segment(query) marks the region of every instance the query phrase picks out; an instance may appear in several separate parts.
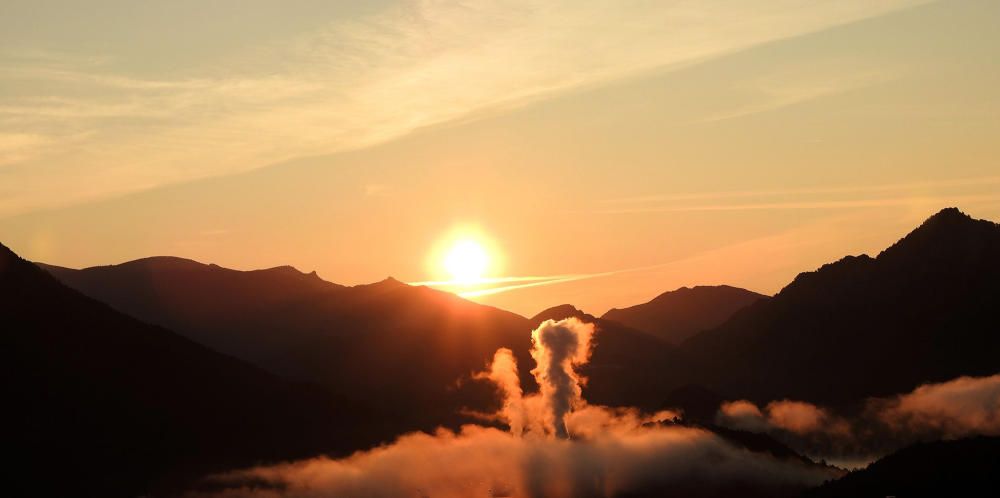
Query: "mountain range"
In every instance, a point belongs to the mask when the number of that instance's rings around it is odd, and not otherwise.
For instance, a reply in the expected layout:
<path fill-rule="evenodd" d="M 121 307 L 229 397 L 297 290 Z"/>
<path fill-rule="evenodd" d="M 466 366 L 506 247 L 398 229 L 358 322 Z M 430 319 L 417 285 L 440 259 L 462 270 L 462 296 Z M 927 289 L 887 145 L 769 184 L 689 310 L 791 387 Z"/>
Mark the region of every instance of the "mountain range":
<path fill-rule="evenodd" d="M 65 284 L 141 320 L 168 328 L 215 350 L 243 359 L 282 377 L 317 383 L 340 396 L 387 415 L 386 434 L 467 422 L 459 413 L 465 408 L 490 409 L 495 402 L 491 387 L 469 381 L 473 373 L 484 369 L 498 347 L 510 348 L 521 366 L 521 383 L 529 390 L 536 388 L 530 372 L 530 331 L 543 320 L 577 316 L 598 322 L 595 353 L 586 368 L 591 381 L 586 392 L 588 399 L 605 404 L 656 407 L 670 375 L 659 375 L 656 382 L 641 382 L 652 371 L 687 368 L 674 346 L 651 335 L 615 322 L 597 319 L 570 306 L 556 307 L 530 319 L 429 288 L 410 286 L 391 278 L 372 284 L 349 287 L 333 284 L 288 266 L 254 271 L 240 271 L 173 257 L 153 257 L 121 264 L 78 270 L 39 264 Z"/>
<path fill-rule="evenodd" d="M 520 365 L 521 383 L 528 392 L 538 389 L 530 373 L 530 330 L 544 320 L 576 317 L 595 326 L 594 352 L 585 369 L 584 397 L 591 403 L 647 409 L 682 408 L 690 419 L 708 423 L 720 400 L 745 398 L 758 402 L 789 398 L 836 406 L 854 405 L 869 397 L 908 392 L 920 384 L 1000 371 L 1000 337 L 995 326 L 1000 300 L 1000 226 L 949 208 L 941 211 L 875 257 L 853 255 L 798 276 L 772 298 L 729 286 L 681 288 L 642 304 L 595 317 L 566 304 L 528 318 L 442 292 L 389 279 L 369 285 L 341 286 L 287 266 L 246 272 L 174 257 L 157 257 L 79 270 L 27 262 L 0 245 L 0 317 L 5 325 L 5 399 L 19 429 L 12 446 L 27 448 L 29 469 L 18 482 L 63 491 L 83 487 L 100 491 L 147 490 L 216 468 L 354 449 L 389 439 L 401 432 L 467 422 L 465 412 L 494 410 L 499 402 L 492 387 L 474 379 L 499 347 L 511 348 Z M 52 455 L 74 462 L 59 481 L 36 473 Z M 109 473 L 91 472 L 95 468 L 120 468 L 126 480 Z"/>
<path fill-rule="evenodd" d="M 173 330 L 192 340 L 254 364 L 282 377 L 316 383 L 337 395 L 382 413 L 387 437 L 406 430 L 431 429 L 437 424 L 455 425 L 463 420 L 456 414 L 464 407 L 488 405 L 493 395 L 489 388 L 471 383 L 457 384 L 474 372 L 483 370 L 495 350 L 503 346 L 517 352 L 519 361 L 527 362 L 530 342 L 528 321 L 519 315 L 463 300 L 447 293 L 424 287 L 413 287 L 390 278 L 373 284 L 349 287 L 333 284 L 289 267 L 244 272 L 172 257 L 154 257 L 118 265 L 75 270 L 48 266 L 44 267 L 61 281 L 132 316 Z M 525 371 L 523 382 L 532 381 Z"/>
<path fill-rule="evenodd" d="M 461 406 L 487 404 L 491 394 L 461 380 L 483 367 L 497 347 L 509 347 L 522 365 L 530 365 L 528 331 L 543 318 L 581 317 L 598 325 L 588 390 L 602 402 L 655 408 L 667 391 L 689 385 L 700 385 L 728 398 L 747 398 L 759 401 L 785 398 L 839 404 L 911 390 L 921 383 L 996 372 L 1000 340 L 987 321 L 1000 306 L 1000 227 L 950 208 L 942 210 L 877 257 L 851 256 L 800 275 L 772 298 L 729 286 L 684 288 L 663 294 L 645 304 L 609 312 L 598 319 L 567 305 L 549 309 L 530 319 L 427 288 L 410 286 L 390 278 L 374 284 L 346 287 L 288 267 L 254 271 L 238 271 L 177 258 L 159 257 L 79 270 L 42 265 L 62 282 L 129 315 L 173 330 L 212 349 L 243 359 L 283 377 L 317 383 L 346 398 L 378 391 L 377 408 L 388 411 L 438 405 L 416 427 L 426 428 L 454 415 Z M 523 367 L 522 382 L 530 388 L 534 381 Z M 694 333 L 676 346 L 675 339 Z"/>

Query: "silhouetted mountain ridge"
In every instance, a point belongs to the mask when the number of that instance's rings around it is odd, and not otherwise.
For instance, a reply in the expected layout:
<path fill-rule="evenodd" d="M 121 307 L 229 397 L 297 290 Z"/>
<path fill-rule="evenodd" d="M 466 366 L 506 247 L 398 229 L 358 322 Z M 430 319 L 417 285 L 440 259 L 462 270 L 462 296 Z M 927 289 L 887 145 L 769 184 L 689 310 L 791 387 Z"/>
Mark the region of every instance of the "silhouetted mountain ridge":
<path fill-rule="evenodd" d="M 603 319 L 616 321 L 659 337 L 673 344 L 679 344 L 684 340 L 700 332 L 720 325 L 739 310 L 767 296 L 743 289 L 725 285 L 707 286 L 684 287 L 664 293 L 645 303 L 621 309 L 613 308 L 603 315 Z"/>
<path fill-rule="evenodd" d="M 678 386 L 705 386 L 705 392 L 676 397 L 708 419 L 707 400 L 749 398 L 758 401 L 787 398 L 834 404 L 909 391 L 920 383 L 995 372 L 1000 349 L 989 320 L 999 306 L 998 227 L 946 209 L 876 257 L 851 256 L 800 275 L 772 299 L 758 299 L 733 314 L 725 323 L 688 339 L 679 348 L 636 328 L 590 315 L 568 304 L 550 308 L 529 319 L 430 288 L 411 286 L 392 278 L 371 284 L 345 287 L 287 268 L 243 272 L 177 258 L 157 259 L 80 270 L 46 267 L 65 283 L 144 321 L 169 327 L 196 341 L 291 378 L 315 381 L 345 398 L 372 399 L 384 416 L 384 434 L 462 421 L 455 414 L 461 407 L 484 408 L 497 401 L 490 387 L 462 381 L 483 368 L 498 347 L 511 348 L 519 362 L 523 386 L 532 391 L 529 331 L 543 320 L 572 316 L 596 324 L 595 351 L 586 369 L 585 398 L 596 404 L 637 406 L 652 410 L 662 408 Z"/>
<path fill-rule="evenodd" d="M 498 347 L 511 348 L 519 362 L 522 384 L 533 390 L 530 332 L 536 322 L 506 311 L 465 300 L 453 294 L 427 287 L 411 286 L 391 277 L 375 283 L 344 287 L 292 270 L 238 271 L 184 260 L 160 264 L 143 261 L 75 270 L 45 267 L 67 284 L 144 321 L 166 326 L 200 343 L 251 362 L 285 377 L 316 382 L 345 398 L 373 403 L 385 413 L 386 435 L 414 429 L 432 429 L 439 424 L 456 425 L 466 420 L 457 415 L 462 407 L 485 409 L 496 403 L 492 387 L 467 381 L 473 372 L 482 371 Z M 658 406 L 660 394 L 653 392 L 654 381 L 620 389 L 621 377 L 648 376 L 652 366 L 677 364 L 673 351 L 647 334 L 629 329 L 608 340 L 600 340 L 592 365 L 592 394 L 596 403 Z"/>
<path fill-rule="evenodd" d="M 304 457 L 327 451 L 343 451 L 371 441 L 362 438 L 363 427 L 357 426 L 357 432 L 327 430 L 343 422 L 341 402 L 318 388 L 284 381 L 244 362 L 213 351 L 159 327 L 142 323 L 63 285 L 48 274 L 0 244 L 0 322 L 3 326 L 3 395 L 7 424 L 6 451 L 16 459 L 10 466 L 5 490 L 21 496 L 133 496 L 152 490 L 161 490 L 204 472 L 233 466 Z"/>
<path fill-rule="evenodd" d="M 720 392 L 762 401 L 787 397 L 822 403 L 842 403 L 870 396 L 882 396 L 909 391 L 921 383 L 943 381 L 962 375 L 988 375 L 1000 370 L 1000 334 L 995 333 L 995 310 L 1000 309 L 1000 225 L 971 218 L 952 208 L 941 211 L 876 257 L 852 256 L 799 275 L 773 298 L 747 307 L 721 326 L 690 338 L 680 348 L 703 368 L 695 378 Z"/>

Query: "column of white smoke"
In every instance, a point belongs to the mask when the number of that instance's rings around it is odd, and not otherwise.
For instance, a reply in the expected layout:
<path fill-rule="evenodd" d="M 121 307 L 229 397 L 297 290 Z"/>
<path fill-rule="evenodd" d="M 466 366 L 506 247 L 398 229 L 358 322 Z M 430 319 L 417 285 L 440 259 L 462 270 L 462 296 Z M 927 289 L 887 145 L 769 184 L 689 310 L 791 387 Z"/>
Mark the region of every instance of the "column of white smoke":
<path fill-rule="evenodd" d="M 526 416 L 516 361 L 511 350 L 506 348 L 501 348 L 496 351 L 489 371 L 481 375 L 496 384 L 503 392 L 504 397 L 503 404 L 499 414 L 502 419 L 508 423 L 511 433 L 516 436 L 521 436 L 524 429 Z"/>
<path fill-rule="evenodd" d="M 568 412 L 582 402 L 581 378 L 574 368 L 589 361 L 591 338 L 593 334 L 593 325 L 582 322 L 575 318 L 570 318 L 559 321 L 547 320 L 532 332 L 533 347 L 531 353 L 537 367 L 531 371 L 540 387 L 541 394 L 550 412 L 550 426 L 557 437 L 568 438 L 565 422 L 565 417 Z"/>

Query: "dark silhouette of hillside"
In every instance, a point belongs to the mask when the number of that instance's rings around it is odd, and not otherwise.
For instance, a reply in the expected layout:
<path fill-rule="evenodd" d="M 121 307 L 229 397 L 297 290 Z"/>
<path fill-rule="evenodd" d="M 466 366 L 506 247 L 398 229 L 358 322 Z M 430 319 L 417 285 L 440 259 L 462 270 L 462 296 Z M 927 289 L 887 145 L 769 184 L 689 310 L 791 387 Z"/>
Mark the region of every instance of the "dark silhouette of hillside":
<path fill-rule="evenodd" d="M 451 294 L 424 287 L 411 286 L 390 278 L 374 284 L 344 287 L 288 267 L 243 272 L 176 258 L 161 257 L 80 270 L 43 266 L 64 283 L 141 320 L 171 328 L 197 342 L 248 361 L 284 377 L 318 383 L 343 398 L 368 406 L 382 415 L 376 418 L 387 438 L 412 429 L 430 430 L 439 425 L 455 426 L 469 420 L 458 414 L 465 408 L 488 410 L 498 406 L 493 387 L 481 382 L 466 382 L 472 373 L 483 370 L 498 347 L 510 348 L 519 362 L 522 384 L 530 391 L 536 387 L 530 373 L 530 331 L 538 323 L 515 314 L 468 301 Z M 601 333 L 590 370 L 594 403 L 657 407 L 661 400 L 657 382 L 639 382 L 654 373 L 662 380 L 673 377 L 659 374 L 678 362 L 672 348 L 648 334 L 629 329 L 605 339 Z M 627 328 L 615 323 L 614 330 Z"/>
<path fill-rule="evenodd" d="M 759 402 L 790 397 L 822 404 L 854 403 L 866 397 L 905 393 L 921 383 L 947 380 L 962 375 L 986 375 L 1000 370 L 1000 334 L 995 334 L 996 311 L 1000 306 L 1000 230 L 994 223 L 973 220 L 954 209 L 947 208 L 877 257 L 850 257 L 799 276 L 774 298 L 760 300 L 735 313 L 726 323 L 688 339 L 679 347 L 619 322 L 592 317 L 568 305 L 552 308 L 530 319 L 427 288 L 410 286 L 392 279 L 368 285 L 343 287 L 288 267 L 242 272 L 175 258 L 151 258 L 118 265 L 75 270 L 46 266 L 62 282 L 145 322 L 165 326 L 201 344 L 248 361 L 287 378 L 316 382 L 351 406 L 360 406 L 374 415 L 355 420 L 371 424 L 370 433 L 386 440 L 402 432 L 462 423 L 461 409 L 490 410 L 498 405 L 493 387 L 481 382 L 467 382 L 471 373 L 482 370 L 498 347 L 511 348 L 519 362 L 523 386 L 532 392 L 529 331 L 543 320 L 574 316 L 597 325 L 592 361 L 584 367 L 586 399 L 595 404 L 637 406 L 648 410 L 682 407 L 691 420 L 710 421 L 719 399 L 748 398 Z"/>
<path fill-rule="evenodd" d="M 690 384 L 679 387 L 668 392 L 662 398 L 660 409 L 680 409 L 683 413 L 684 420 L 704 425 L 713 425 L 720 406 L 726 399 L 714 392 L 700 385 Z"/>
<path fill-rule="evenodd" d="M 304 274 L 290 266 L 252 271 L 237 271 L 175 257 L 151 257 L 116 265 L 77 270 L 38 263 L 43 268 L 64 283 L 127 314 L 181 333 L 213 349 L 262 365 L 276 373 L 294 376 L 297 365 L 283 363 L 274 354 L 275 342 L 281 340 L 280 329 L 268 319 L 276 311 L 306 300 L 343 291 L 344 287 L 323 280 L 314 273 Z"/>
<path fill-rule="evenodd" d="M 600 318 L 615 321 L 633 328 L 644 331 L 674 344 L 679 344 L 686 339 L 702 331 L 719 326 L 736 312 L 755 302 L 768 297 L 745 289 L 725 285 L 711 286 L 682 287 L 673 291 L 666 292 L 645 303 L 621 309 L 611 309 Z"/>
<path fill-rule="evenodd" d="M 701 385 L 726 399 L 749 398 L 761 402 L 785 397 L 832 405 L 909 391 L 921 383 L 946 380 L 962 375 L 985 375 L 999 371 L 1000 335 L 993 332 L 991 318 L 1000 307 L 1000 231 L 994 223 L 973 220 L 955 209 L 943 210 L 878 257 L 850 257 L 800 275 L 774 298 L 756 300 L 719 326 L 691 337 L 678 349 L 654 336 L 612 320 L 594 318 L 566 304 L 529 319 L 428 288 L 410 286 L 392 279 L 368 285 L 343 287 L 288 267 L 242 272 L 175 258 L 153 258 L 117 265 L 76 270 L 46 267 L 63 282 L 146 322 L 162 325 L 221 352 L 231 354 L 289 378 L 318 382 L 342 397 L 372 404 L 385 413 L 386 433 L 462 422 L 455 414 L 462 408 L 487 409 L 496 402 L 489 386 L 460 380 L 483 368 L 497 347 L 510 347 L 519 361 L 523 385 L 532 390 L 529 331 L 544 318 L 580 317 L 597 325 L 596 349 L 586 372 L 590 380 L 587 397 L 596 403 L 660 409 L 671 391 L 684 385 Z M 689 400 L 703 418 L 709 413 L 704 401 Z"/>
<path fill-rule="evenodd" d="M 8 463 L 4 491 L 11 496 L 133 496 L 152 491 L 163 491 L 205 471 L 313 455 L 325 451 L 346 450 L 369 442 L 356 433 L 338 428 L 348 408 L 318 388 L 287 382 L 237 359 L 213 351 L 162 328 L 141 323 L 71 289 L 0 244 L 0 322 L 2 326 L 2 364 L 5 425 L 4 450 L 13 463 Z"/>
<path fill-rule="evenodd" d="M 727 428 L 712 424 L 706 424 L 701 427 L 711 431 L 722 438 L 737 446 L 755 452 L 767 453 L 778 459 L 795 460 L 808 464 L 816 464 L 812 460 L 799 454 L 789 447 L 767 434 Z"/>
<path fill-rule="evenodd" d="M 909 391 L 921 383 L 945 381 L 963 375 L 987 375 L 1000 371 L 1000 337 L 995 326 L 1000 305 L 1000 224 L 973 219 L 954 208 L 944 209 L 875 258 L 866 256 L 848 257 L 799 276 L 773 298 L 759 301 L 740 311 L 722 326 L 689 338 L 680 349 L 703 369 L 696 375 L 700 382 L 730 397 L 747 397 L 757 401 L 787 398 L 830 404 L 844 403 L 870 396 L 882 396 Z"/>
<path fill-rule="evenodd" d="M 372 284 L 347 287 L 331 283 L 288 266 L 256 271 L 239 271 L 177 258 L 155 257 L 114 265 L 75 270 L 45 266 L 50 271 L 68 285 L 144 321 L 166 326 L 201 344 L 248 361 L 284 377 L 318 383 L 338 395 L 377 409 L 386 439 L 414 428 L 429 430 L 440 424 L 456 425 L 465 420 L 456 415 L 464 406 L 481 408 L 494 402 L 490 387 L 457 382 L 484 368 L 498 347 L 511 348 L 522 362 L 529 362 L 530 326 L 527 320 L 512 313 L 462 300 L 454 295 L 423 287 L 413 287 L 391 278 Z M 524 382 L 530 383 L 530 375 L 524 372 Z"/>
<path fill-rule="evenodd" d="M 530 320 L 533 327 L 546 320 L 559 320 L 571 317 L 595 325 L 591 360 L 580 369 L 589 380 L 584 387 L 584 397 L 591 403 L 607 405 L 630 405 L 652 410 L 661 408 L 665 394 L 675 387 L 686 371 L 690 370 L 688 362 L 673 346 L 647 333 L 634 329 L 613 321 L 597 318 L 567 304 L 545 309 Z"/>
<path fill-rule="evenodd" d="M 968 439 L 922 443 L 902 449 L 871 464 L 866 468 L 852 472 L 841 478 L 803 493 L 803 498 L 883 498 L 887 496 L 896 496 L 900 498 L 921 497 L 974 496 L 995 496 L 1000 486 L 1000 437 L 977 437 Z"/>

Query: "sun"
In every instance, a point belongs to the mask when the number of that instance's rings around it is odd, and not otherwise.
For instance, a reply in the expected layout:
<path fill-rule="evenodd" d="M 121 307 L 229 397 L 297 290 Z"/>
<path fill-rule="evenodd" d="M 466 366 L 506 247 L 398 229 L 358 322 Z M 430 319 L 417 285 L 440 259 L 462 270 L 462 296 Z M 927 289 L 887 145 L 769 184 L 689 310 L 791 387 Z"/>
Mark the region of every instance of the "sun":
<path fill-rule="evenodd" d="M 470 239 L 462 239 L 455 242 L 445 254 L 442 263 L 444 268 L 452 278 L 453 282 L 466 284 L 477 282 L 483 278 L 490 266 L 490 258 L 487 250 L 477 241 Z"/>

